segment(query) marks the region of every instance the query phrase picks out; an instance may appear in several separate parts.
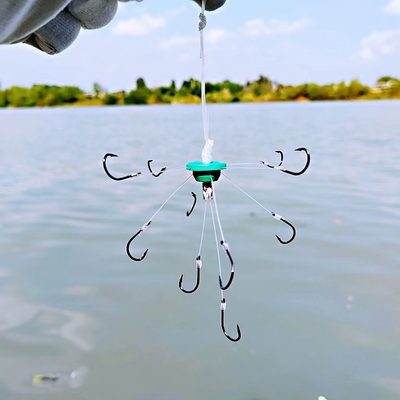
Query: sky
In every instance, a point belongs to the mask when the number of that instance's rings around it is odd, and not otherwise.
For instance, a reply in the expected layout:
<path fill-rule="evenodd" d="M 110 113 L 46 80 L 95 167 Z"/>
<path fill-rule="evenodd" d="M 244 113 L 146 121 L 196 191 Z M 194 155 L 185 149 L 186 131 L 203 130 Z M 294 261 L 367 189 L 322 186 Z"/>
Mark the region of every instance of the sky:
<path fill-rule="evenodd" d="M 373 85 L 379 77 L 386 75 L 400 78 L 400 0 L 226 0 L 226 4 L 218 10 L 207 14 L 208 23 L 205 30 L 206 76 L 207 81 L 218 82 L 228 79 L 241 84 L 257 79 L 261 74 L 285 85 L 312 82 L 323 84 L 350 80 L 356 78 L 369 85 Z M 144 78 L 149 87 L 169 85 L 173 79 L 179 84 L 184 80 L 191 78 L 200 79 L 200 73 L 198 18 L 200 9 L 192 0 L 143 0 L 143 2 L 120 3 L 117 14 L 110 24 L 99 30 L 82 31 L 73 45 L 59 55 L 49 56 L 25 44 L 0 46 L 0 80 L 2 89 L 13 85 L 26 86 L 37 84 L 72 85 L 90 91 L 95 81 L 108 91 L 129 90 L 133 89 L 139 76 Z"/>

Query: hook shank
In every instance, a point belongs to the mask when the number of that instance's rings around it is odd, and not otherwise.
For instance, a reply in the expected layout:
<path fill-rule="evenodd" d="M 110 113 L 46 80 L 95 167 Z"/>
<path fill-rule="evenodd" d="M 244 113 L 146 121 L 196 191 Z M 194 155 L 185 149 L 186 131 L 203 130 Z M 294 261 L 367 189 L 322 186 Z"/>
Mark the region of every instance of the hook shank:
<path fill-rule="evenodd" d="M 221 301 L 221 327 L 224 334 L 230 341 L 234 342 L 238 342 L 241 338 L 241 333 L 239 325 L 237 325 L 237 336 L 236 338 L 232 338 L 232 337 L 228 335 L 225 329 L 225 319 L 226 301 L 224 297 Z"/>
<path fill-rule="evenodd" d="M 223 285 L 221 276 L 219 276 L 219 282 L 221 290 L 227 290 L 231 285 L 233 281 L 235 270 L 234 266 L 234 262 L 232 256 L 231 257 L 229 246 L 227 242 L 221 240 L 220 244 L 221 244 L 226 253 L 231 265 L 231 270 L 230 277 L 228 282 L 224 287 Z"/>
<path fill-rule="evenodd" d="M 193 192 L 191 192 L 192 195 L 194 199 L 193 204 L 190 210 L 186 212 L 187 217 L 189 217 L 192 213 L 196 205 L 197 201 L 197 197 L 195 193 Z"/>

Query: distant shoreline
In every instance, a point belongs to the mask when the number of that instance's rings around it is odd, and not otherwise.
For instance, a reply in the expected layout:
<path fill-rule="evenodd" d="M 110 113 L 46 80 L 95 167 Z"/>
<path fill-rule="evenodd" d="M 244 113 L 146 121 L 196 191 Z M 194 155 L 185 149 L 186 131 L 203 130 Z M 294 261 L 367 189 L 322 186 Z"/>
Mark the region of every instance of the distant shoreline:
<path fill-rule="evenodd" d="M 138 105 L 168 105 L 201 104 L 201 82 L 191 79 L 183 82 L 179 89 L 173 80 L 170 85 L 153 88 L 148 88 L 143 78 L 139 78 L 136 83 L 136 88 L 129 91 L 122 91 L 110 93 L 95 82 L 91 93 L 87 93 L 75 86 L 65 86 L 35 85 L 29 88 L 14 86 L 0 91 L 0 108 L 25 108 L 97 106 Z M 227 81 L 219 83 L 206 83 L 206 100 L 210 104 L 247 103 L 291 102 L 355 101 L 382 100 L 393 100 L 400 99 L 400 80 L 392 77 L 382 77 L 378 79 L 374 87 L 367 86 L 355 79 L 348 83 L 342 82 L 337 84 L 321 85 L 310 83 L 294 86 L 286 86 L 261 75 L 258 80 L 243 85 Z"/>

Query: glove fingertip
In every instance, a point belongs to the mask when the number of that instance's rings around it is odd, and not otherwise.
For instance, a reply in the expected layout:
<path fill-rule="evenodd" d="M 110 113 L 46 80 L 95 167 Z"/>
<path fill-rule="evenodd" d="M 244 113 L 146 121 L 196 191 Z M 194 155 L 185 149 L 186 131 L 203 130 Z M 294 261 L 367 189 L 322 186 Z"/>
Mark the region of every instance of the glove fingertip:
<path fill-rule="evenodd" d="M 60 53 L 70 46 L 78 36 L 81 28 L 80 22 L 66 10 L 64 10 L 45 25 L 34 32 L 34 36 L 37 46 L 43 51 L 51 55 Z"/>
<path fill-rule="evenodd" d="M 117 0 L 73 0 L 68 6 L 68 11 L 80 21 L 83 28 L 86 29 L 98 29 L 105 26 L 111 22 L 117 12 L 118 4 Z"/>

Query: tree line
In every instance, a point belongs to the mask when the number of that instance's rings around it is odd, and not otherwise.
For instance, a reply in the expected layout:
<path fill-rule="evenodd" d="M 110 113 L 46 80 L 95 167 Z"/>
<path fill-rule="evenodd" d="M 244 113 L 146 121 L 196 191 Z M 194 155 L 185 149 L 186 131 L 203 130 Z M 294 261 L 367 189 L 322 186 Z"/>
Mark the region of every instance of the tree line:
<path fill-rule="evenodd" d="M 39 107 L 62 106 L 112 105 L 180 104 L 196 104 L 201 102 L 201 84 L 198 80 L 190 79 L 183 82 L 178 89 L 174 80 L 169 86 L 162 86 L 155 88 L 148 88 L 143 78 L 139 78 L 136 83 L 136 87 L 129 91 L 122 91 L 111 93 L 102 88 L 100 84 L 94 83 L 92 93 L 87 93 L 75 86 L 34 85 L 30 88 L 15 86 L 0 91 L 0 107 Z M 206 98 L 209 103 L 262 102 L 291 101 L 317 101 L 400 99 L 400 80 L 389 76 L 385 76 L 378 79 L 374 87 L 370 87 L 355 79 L 350 82 L 341 82 L 336 84 L 320 85 L 313 83 L 307 83 L 295 86 L 291 85 L 284 85 L 261 75 L 257 80 L 247 83 L 243 85 L 226 80 L 220 83 L 206 83 Z"/>

